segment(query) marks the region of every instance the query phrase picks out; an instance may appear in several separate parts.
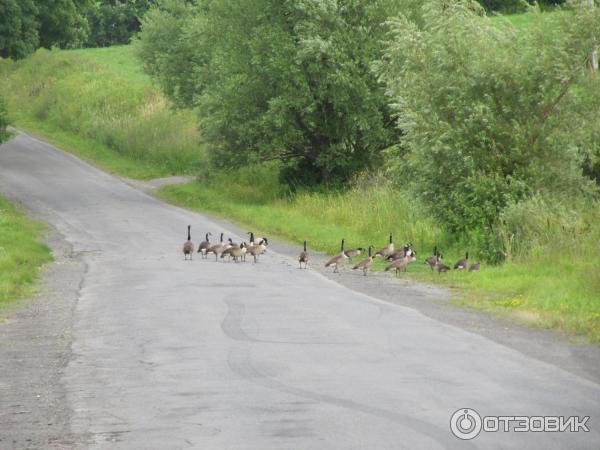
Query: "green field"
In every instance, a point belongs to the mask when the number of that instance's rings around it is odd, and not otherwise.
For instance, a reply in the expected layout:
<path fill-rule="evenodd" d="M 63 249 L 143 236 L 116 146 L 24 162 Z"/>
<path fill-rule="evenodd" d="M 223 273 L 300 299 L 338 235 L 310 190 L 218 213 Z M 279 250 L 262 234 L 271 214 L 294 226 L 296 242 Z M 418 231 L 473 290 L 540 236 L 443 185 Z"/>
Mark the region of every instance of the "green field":
<path fill-rule="evenodd" d="M 28 218 L 23 211 L 17 208 L 6 199 L 0 195 L 0 309 L 8 305 L 15 300 L 32 294 L 35 290 L 35 283 L 39 276 L 41 266 L 52 259 L 50 249 L 42 242 L 44 227 L 39 223 Z"/>
<path fill-rule="evenodd" d="M 5 97 L 12 122 L 21 129 L 42 134 L 55 143 L 111 172 L 134 178 L 145 179 L 176 174 L 190 174 L 196 171 L 204 157 L 194 115 L 189 111 L 171 111 L 169 103 L 161 93 L 153 88 L 149 78 L 143 74 L 131 48 L 122 46 L 100 49 L 60 51 L 39 50 L 27 59 L 15 62 L 0 60 L 0 94 Z"/>
<path fill-rule="evenodd" d="M 396 244 L 412 240 L 421 261 L 412 265 L 405 276 L 427 282 L 440 283 L 455 290 L 458 303 L 499 313 L 537 326 L 558 328 L 600 342 L 600 204 L 594 202 L 565 211 L 559 225 L 546 229 L 544 224 L 528 231 L 531 244 L 527 252 L 516 253 L 508 263 L 495 267 L 484 265 L 479 273 L 432 274 L 421 258 L 429 255 L 436 244 L 443 250 L 446 263 L 452 263 L 470 249 L 472 260 L 477 260 L 476 245 L 470 241 L 461 242 L 441 229 L 414 199 L 379 179 L 356 180 L 354 188 L 341 192 L 329 190 L 289 192 L 279 184 L 276 166 L 250 167 L 219 172 L 203 170 L 206 150 L 202 147 L 194 113 L 186 110 L 173 111 L 163 96 L 142 71 L 130 46 L 70 51 L 41 51 L 19 63 L 0 62 L 3 91 L 17 126 L 40 133 L 52 141 L 114 173 L 144 179 L 172 174 L 198 174 L 201 182 L 163 188 L 159 195 L 179 205 L 231 218 L 257 231 L 299 244 L 306 238 L 313 249 L 335 252 L 341 238 L 345 237 L 349 246 L 383 246 L 389 232 L 394 232 Z M 523 214 L 539 215 L 541 225 L 554 219 L 553 210 Z M 518 16 L 508 19 L 518 27 L 526 25 L 523 18 Z"/>

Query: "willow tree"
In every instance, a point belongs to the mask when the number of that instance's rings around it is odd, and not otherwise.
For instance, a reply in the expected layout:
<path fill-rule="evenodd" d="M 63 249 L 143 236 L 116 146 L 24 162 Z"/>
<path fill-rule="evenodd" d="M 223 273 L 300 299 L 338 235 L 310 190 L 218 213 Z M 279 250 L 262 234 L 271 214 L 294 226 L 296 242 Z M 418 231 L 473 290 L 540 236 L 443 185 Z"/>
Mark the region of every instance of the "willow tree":
<path fill-rule="evenodd" d="M 167 2 L 147 15 L 143 22 L 139 48 L 146 65 L 177 102 L 198 109 L 203 134 L 212 149 L 213 162 L 222 167 L 272 160 L 280 161 L 296 179 L 324 181 L 349 178 L 353 173 L 377 166 L 381 161 L 381 151 L 398 142 L 400 132 L 394 125 L 383 89 L 372 69 L 372 62 L 382 56 L 382 40 L 386 31 L 383 25 L 389 16 L 398 12 L 403 0 L 217 0 L 199 0 L 195 6 L 184 7 L 182 2 Z"/>

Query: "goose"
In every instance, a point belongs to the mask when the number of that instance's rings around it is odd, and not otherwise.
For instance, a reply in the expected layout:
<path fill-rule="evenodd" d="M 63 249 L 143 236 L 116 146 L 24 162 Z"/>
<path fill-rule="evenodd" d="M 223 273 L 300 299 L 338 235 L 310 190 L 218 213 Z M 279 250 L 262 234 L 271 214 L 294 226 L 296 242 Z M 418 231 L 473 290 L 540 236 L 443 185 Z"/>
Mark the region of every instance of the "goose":
<path fill-rule="evenodd" d="M 466 269 L 468 265 L 469 261 L 468 256 L 468 252 L 466 252 L 465 258 L 458 261 L 456 263 L 454 266 L 454 269 L 459 270 Z"/>
<path fill-rule="evenodd" d="M 305 239 L 304 244 L 304 250 L 300 253 L 299 258 L 299 264 L 301 269 L 302 267 L 302 263 L 306 264 L 305 265 L 305 269 L 307 268 L 309 257 L 309 255 L 307 251 L 307 242 Z"/>
<path fill-rule="evenodd" d="M 254 248 L 255 242 L 254 233 L 252 232 L 247 232 L 248 235 L 250 235 L 249 242 L 247 246 L 247 250 L 250 250 L 253 246 Z"/>
<path fill-rule="evenodd" d="M 469 272 L 477 271 L 480 270 L 480 264 L 478 261 L 477 263 L 473 263 L 469 268 Z"/>
<path fill-rule="evenodd" d="M 426 262 L 424 263 L 429 265 L 432 271 L 434 270 L 434 266 L 443 259 L 443 255 L 440 253 L 438 253 L 437 246 L 435 246 L 434 249 L 433 256 L 428 257 L 425 261 Z"/>
<path fill-rule="evenodd" d="M 352 262 L 352 258 L 360 255 L 365 249 L 361 247 L 359 247 L 357 248 L 344 251 L 345 254 L 348 258 L 350 262 Z"/>
<path fill-rule="evenodd" d="M 255 263 L 258 261 L 258 256 L 265 252 L 268 244 L 268 241 L 266 237 L 264 237 L 259 240 L 258 244 L 255 243 L 255 245 L 249 249 L 248 254 L 252 255 Z"/>
<path fill-rule="evenodd" d="M 228 242 L 225 246 L 225 248 L 221 254 L 220 257 L 222 260 L 227 254 L 228 258 L 228 261 L 231 261 L 232 251 L 241 247 L 241 243 L 240 245 L 234 243 L 232 239 L 233 238 L 228 238 Z"/>
<path fill-rule="evenodd" d="M 392 235 L 390 232 L 389 239 L 389 244 L 386 246 L 382 248 L 374 255 L 379 256 L 386 258 L 391 254 L 394 252 L 394 245 L 392 239 Z"/>
<path fill-rule="evenodd" d="M 224 233 L 221 233 L 220 237 L 220 241 L 218 244 L 214 245 L 207 250 L 206 253 L 211 253 L 215 255 L 215 261 L 218 261 L 218 258 L 221 253 L 226 249 L 227 245 L 223 240 Z"/>
<path fill-rule="evenodd" d="M 395 269 L 395 275 L 398 276 L 399 272 L 402 271 L 406 271 L 406 268 L 409 263 L 416 261 L 416 256 L 412 255 L 409 256 L 407 255 L 400 259 L 395 260 L 389 265 L 385 268 L 385 271 L 389 271 L 391 269 Z"/>
<path fill-rule="evenodd" d="M 374 259 L 377 256 L 372 256 L 372 246 L 371 244 L 368 248 L 368 253 L 369 257 L 360 262 L 353 267 L 353 270 L 360 269 L 364 270 L 363 271 L 364 276 L 367 276 L 367 272 Z"/>
<path fill-rule="evenodd" d="M 194 245 L 191 240 L 191 225 L 188 225 L 188 233 L 187 240 L 184 244 L 183 247 L 184 259 L 187 260 L 188 255 L 190 256 L 190 260 L 191 260 L 193 255 L 194 249 Z"/>
<path fill-rule="evenodd" d="M 247 245 L 244 241 L 238 246 L 233 246 L 226 250 L 231 257 L 233 257 L 235 263 L 237 263 L 238 259 L 243 261 L 243 259 L 241 259 L 245 256 L 247 249 Z M 223 258 L 223 254 L 222 253 L 221 258 Z"/>
<path fill-rule="evenodd" d="M 406 256 L 410 256 L 415 255 L 416 257 L 416 253 L 412 248 L 412 243 L 406 243 L 403 247 L 403 248 L 399 250 L 388 255 L 385 259 L 390 260 L 402 259 Z"/>
<path fill-rule="evenodd" d="M 438 271 L 438 274 L 440 274 L 443 272 L 448 272 L 450 269 L 450 267 L 446 265 L 439 261 L 434 265 L 433 269 Z"/>
<path fill-rule="evenodd" d="M 339 254 L 331 258 L 325 265 L 325 267 L 335 266 L 334 267 L 334 273 L 338 273 L 338 266 L 343 263 L 344 263 L 346 259 L 348 259 L 344 251 L 344 245 L 345 239 L 342 239 L 341 244 L 341 250 Z"/>
<path fill-rule="evenodd" d="M 210 245 L 209 236 L 213 236 L 212 235 L 209 231 L 205 236 L 205 240 L 200 243 L 197 252 L 202 254 L 202 256 L 205 260 L 207 257 L 207 251 L 210 247 Z"/>

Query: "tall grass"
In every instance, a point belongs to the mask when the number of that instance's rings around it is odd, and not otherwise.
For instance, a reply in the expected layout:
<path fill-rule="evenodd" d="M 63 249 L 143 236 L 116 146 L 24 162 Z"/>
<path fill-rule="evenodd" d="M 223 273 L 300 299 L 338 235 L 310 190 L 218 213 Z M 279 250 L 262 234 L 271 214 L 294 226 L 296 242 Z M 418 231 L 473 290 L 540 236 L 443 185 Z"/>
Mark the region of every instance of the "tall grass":
<path fill-rule="evenodd" d="M 189 111 L 173 111 L 161 93 L 153 89 L 146 76 L 123 64 L 119 73 L 114 65 L 104 65 L 109 55 L 134 58 L 130 47 L 120 47 L 110 51 L 86 53 L 82 51 L 40 50 L 30 57 L 18 62 L 2 61 L 0 68 L 1 85 L 0 92 L 7 100 L 8 108 L 16 124 L 35 129 L 41 123 L 45 132 L 62 132 L 85 138 L 110 150 L 117 157 L 124 157 L 134 162 L 145 163 L 146 170 L 134 170 L 126 174 L 143 178 L 172 174 L 194 173 L 204 157 L 194 115 Z"/>
<path fill-rule="evenodd" d="M 24 213 L 9 202 L 4 197 L 0 196 L 0 308 L 17 299 L 31 294 L 39 274 L 39 270 L 42 265 L 52 259 L 50 249 L 44 244 L 40 242 L 43 231 L 42 225 L 27 218 Z"/>

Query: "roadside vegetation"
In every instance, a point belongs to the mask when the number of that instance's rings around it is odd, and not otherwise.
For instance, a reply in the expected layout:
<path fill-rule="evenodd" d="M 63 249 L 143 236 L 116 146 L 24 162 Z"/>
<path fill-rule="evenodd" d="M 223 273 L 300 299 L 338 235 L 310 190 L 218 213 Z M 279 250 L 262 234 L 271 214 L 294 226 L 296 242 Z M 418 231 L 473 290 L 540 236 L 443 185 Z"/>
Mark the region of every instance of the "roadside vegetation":
<path fill-rule="evenodd" d="M 1 86 L 18 126 L 37 132 L 118 174 L 139 178 L 178 174 L 197 174 L 198 182 L 163 188 L 158 194 L 180 205 L 229 217 L 260 232 L 298 243 L 307 238 L 312 249 L 335 253 L 343 236 L 351 246 L 383 246 L 390 231 L 398 244 L 412 241 L 421 262 L 410 265 L 407 276 L 456 288 L 461 303 L 503 314 L 540 326 L 557 327 L 600 342 L 600 209 L 598 192 L 600 125 L 596 119 L 600 93 L 598 77 L 589 71 L 589 58 L 599 15 L 581 7 L 566 11 L 540 12 L 488 19 L 472 2 L 462 1 L 447 9 L 436 1 L 393 0 L 377 2 L 350 1 L 342 14 L 327 2 L 304 1 L 293 3 L 255 0 L 238 7 L 226 1 L 203 1 L 201 8 L 182 1 L 167 0 L 144 16 L 140 41 L 133 46 L 64 51 L 39 51 L 23 61 L 0 63 Z M 449 266 L 469 251 L 471 261 L 482 261 L 481 272 L 434 274 L 423 262 L 437 244 Z"/>
<path fill-rule="evenodd" d="M 49 136 L 53 143 L 63 146 L 84 159 L 94 161 L 109 171 L 133 178 L 147 179 L 175 174 L 190 174 L 196 172 L 204 157 L 195 119 L 188 111 L 172 111 L 169 100 L 154 88 L 135 60 L 131 48 L 126 46 L 101 49 L 62 51 L 41 49 L 27 59 L 16 61 L 5 60 L 0 62 L 0 95 L 4 94 L 12 121 L 17 127 Z"/>
<path fill-rule="evenodd" d="M 41 267 L 46 263 L 52 260 L 50 249 L 42 241 L 44 230 L 43 225 L 28 218 L 23 211 L 15 207 L 5 198 L 0 195 L 0 309 L 8 305 L 15 300 L 31 295 L 35 290 L 35 284 L 38 279 Z"/>

